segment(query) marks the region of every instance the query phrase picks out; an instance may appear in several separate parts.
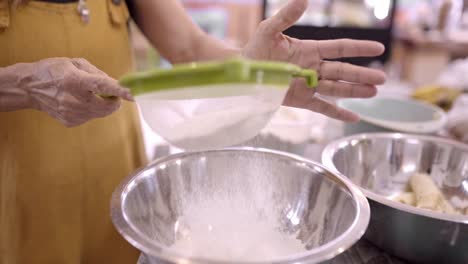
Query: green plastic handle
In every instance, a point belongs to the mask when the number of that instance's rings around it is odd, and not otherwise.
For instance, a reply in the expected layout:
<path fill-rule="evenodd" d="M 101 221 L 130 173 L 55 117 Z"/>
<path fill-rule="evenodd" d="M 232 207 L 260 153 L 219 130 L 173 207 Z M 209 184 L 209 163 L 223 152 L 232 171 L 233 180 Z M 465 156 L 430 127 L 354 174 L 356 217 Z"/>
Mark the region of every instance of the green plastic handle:
<path fill-rule="evenodd" d="M 103 94 L 97 94 L 95 95 L 104 99 L 112 99 L 116 98 L 116 96 Z"/>
<path fill-rule="evenodd" d="M 225 61 L 220 61 L 174 65 L 172 69 L 156 69 L 145 72 L 135 73 L 125 76 L 120 79 L 120 84 L 131 89 L 133 95 L 170 89 L 197 86 L 208 86 L 228 83 L 241 84 L 251 83 L 256 84 L 260 81 L 264 84 L 275 85 L 273 86 L 288 89 L 291 77 L 296 77 L 305 78 L 308 86 L 312 88 L 316 87 L 318 83 L 318 75 L 315 70 L 303 69 L 296 65 L 282 62 L 266 61 L 253 61 L 246 59 L 233 59 Z"/>
<path fill-rule="evenodd" d="M 318 84 L 318 76 L 316 71 L 309 69 L 303 69 L 297 73 L 293 74 L 293 77 L 296 77 L 305 78 L 306 80 L 307 85 L 311 88 L 315 88 Z"/>

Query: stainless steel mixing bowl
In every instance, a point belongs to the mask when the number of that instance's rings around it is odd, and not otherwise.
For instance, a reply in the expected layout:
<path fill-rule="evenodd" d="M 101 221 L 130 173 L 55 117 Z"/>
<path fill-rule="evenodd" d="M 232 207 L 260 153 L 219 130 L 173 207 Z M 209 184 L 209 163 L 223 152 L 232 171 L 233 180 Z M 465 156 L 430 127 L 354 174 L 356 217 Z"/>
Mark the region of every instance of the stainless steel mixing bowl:
<path fill-rule="evenodd" d="M 402 192 L 405 188 L 411 175 L 418 172 L 429 174 L 447 198 L 457 197 L 462 200 L 468 201 L 468 146 L 445 139 L 435 137 L 386 133 L 381 133 L 356 135 L 338 140 L 330 144 L 324 149 L 322 157 L 323 164 L 334 171 L 342 173 L 360 187 L 369 200 L 371 208 L 371 220 L 365 237 L 381 248 L 397 256 L 413 262 L 424 263 L 431 263 L 464 264 L 468 263 L 468 216 L 449 215 L 422 209 L 398 203 L 388 199 Z"/>
<path fill-rule="evenodd" d="M 219 150 L 175 154 L 158 160 L 138 171 L 122 182 L 114 192 L 111 204 L 112 219 L 117 229 L 126 240 L 145 254 L 152 263 L 311 263 L 321 263 L 333 258 L 354 244 L 364 233 L 367 227 L 370 215 L 370 210 L 365 196 L 348 179 L 330 172 L 321 165 L 290 154 L 268 150 L 249 148 L 232 148 Z M 168 248 L 175 242 L 178 218 L 184 214 L 186 204 L 200 195 L 209 200 L 225 194 L 235 197 L 241 197 L 268 217 L 277 218 L 280 231 L 296 235 L 301 240 L 307 249 L 302 253 L 254 262 L 244 262 L 233 259 L 229 260 L 202 259 Z"/>

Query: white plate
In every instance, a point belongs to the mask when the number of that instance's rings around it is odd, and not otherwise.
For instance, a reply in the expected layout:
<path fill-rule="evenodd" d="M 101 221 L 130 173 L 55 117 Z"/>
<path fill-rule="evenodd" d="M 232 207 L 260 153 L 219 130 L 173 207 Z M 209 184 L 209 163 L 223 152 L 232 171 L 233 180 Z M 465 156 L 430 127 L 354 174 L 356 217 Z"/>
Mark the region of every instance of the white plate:
<path fill-rule="evenodd" d="M 339 106 L 354 112 L 360 115 L 362 121 L 390 130 L 394 130 L 402 132 L 413 133 L 434 133 L 442 129 L 446 123 L 447 119 L 445 112 L 441 109 L 435 106 L 421 102 L 408 99 L 385 98 L 381 97 L 380 98 L 364 99 L 343 99 L 336 102 Z"/>

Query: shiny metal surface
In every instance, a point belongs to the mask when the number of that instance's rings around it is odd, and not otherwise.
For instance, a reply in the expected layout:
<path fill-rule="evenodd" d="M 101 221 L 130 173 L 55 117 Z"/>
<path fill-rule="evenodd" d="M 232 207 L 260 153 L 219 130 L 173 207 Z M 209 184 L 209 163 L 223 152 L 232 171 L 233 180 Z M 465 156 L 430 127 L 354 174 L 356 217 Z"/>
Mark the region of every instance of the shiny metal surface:
<path fill-rule="evenodd" d="M 429 174 L 447 198 L 456 197 L 462 200 L 468 201 L 468 146 L 460 143 L 436 137 L 386 133 L 356 135 L 338 140 L 328 145 L 324 150 L 322 156 L 323 164 L 334 171 L 342 173 L 360 187 L 368 198 L 371 206 L 371 220 L 365 236 L 375 244 L 392 254 L 413 262 L 424 263 L 468 263 L 468 216 L 456 215 L 451 215 L 425 210 L 395 202 L 388 199 L 404 190 L 411 175 L 417 172 Z"/>
<path fill-rule="evenodd" d="M 160 159 L 138 171 L 122 182 L 113 195 L 111 209 L 113 222 L 120 233 L 133 245 L 144 253 L 150 263 L 243 263 L 239 261 L 222 262 L 206 259 L 196 259 L 179 252 L 168 249 L 175 239 L 174 225 L 178 217 L 184 213 L 184 201 L 202 193 L 209 195 L 220 191 L 225 193 L 234 192 L 242 194 L 253 203 L 259 202 L 259 195 L 255 190 L 263 189 L 260 200 L 268 201 L 264 207 L 272 210 L 268 213 L 278 218 L 282 224 L 281 229 L 289 233 L 298 233 L 308 250 L 298 255 L 288 256 L 255 263 L 319 263 L 329 260 L 350 247 L 364 234 L 370 215 L 369 207 L 364 195 L 344 177 L 333 174 L 320 165 L 297 156 L 275 151 L 250 148 L 234 148 L 228 149 L 177 154 Z M 254 186 L 259 183 L 267 183 L 261 186 Z"/>

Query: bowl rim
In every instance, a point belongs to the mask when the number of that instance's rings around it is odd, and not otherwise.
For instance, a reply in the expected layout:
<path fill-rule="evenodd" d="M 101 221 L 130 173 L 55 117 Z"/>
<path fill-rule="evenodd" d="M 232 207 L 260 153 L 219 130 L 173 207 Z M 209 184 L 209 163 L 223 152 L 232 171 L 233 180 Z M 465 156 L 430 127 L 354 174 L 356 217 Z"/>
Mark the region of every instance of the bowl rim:
<path fill-rule="evenodd" d="M 210 260 L 202 258 L 191 257 L 177 251 L 169 249 L 151 241 L 139 231 L 128 221 L 127 222 L 123 210 L 123 204 L 128 188 L 131 188 L 135 181 L 145 176 L 141 173 L 150 168 L 154 168 L 160 164 L 173 160 L 193 155 L 199 155 L 204 153 L 223 152 L 242 152 L 246 151 L 263 153 L 275 155 L 291 159 L 322 170 L 334 177 L 329 179 L 345 188 L 350 194 L 356 207 L 356 213 L 353 221 L 347 230 L 331 241 L 324 245 L 305 252 L 280 258 L 263 261 L 251 261 L 241 262 L 244 264 L 269 264 L 274 263 L 278 264 L 295 263 L 319 263 L 323 261 L 331 259 L 345 251 L 358 241 L 364 235 L 370 220 L 370 206 L 365 196 L 362 191 L 341 174 L 333 172 L 319 163 L 308 160 L 300 156 L 284 152 L 262 148 L 246 147 L 233 147 L 213 150 L 182 152 L 157 159 L 147 165 L 137 170 L 124 179 L 115 190 L 112 195 L 111 204 L 111 219 L 118 232 L 132 245 L 148 256 L 175 263 L 198 264 L 239 264 L 239 261 L 216 260 Z M 316 257 L 312 260 L 307 259 L 314 255 Z"/>
<path fill-rule="evenodd" d="M 436 132 L 440 130 L 447 122 L 448 118 L 446 113 L 439 107 L 430 104 L 425 102 L 419 101 L 409 98 L 397 98 L 385 97 L 377 97 L 370 99 L 371 100 L 378 102 L 379 101 L 385 101 L 402 102 L 409 103 L 421 108 L 431 109 L 439 118 L 432 120 L 423 121 L 419 122 L 409 122 L 393 121 L 380 118 L 370 117 L 370 116 L 359 113 L 361 121 L 369 123 L 373 125 L 381 127 L 385 129 L 394 130 L 400 131 L 404 133 L 423 133 L 427 134 Z M 354 101 L 370 101 L 369 99 L 351 98 L 337 100 L 337 104 L 341 107 L 343 107 L 351 111 L 355 111 L 347 108 L 342 104 L 344 103 Z"/>
<path fill-rule="evenodd" d="M 349 141 L 356 140 L 385 138 L 400 139 L 412 139 L 427 140 L 447 144 L 468 151 L 468 145 L 450 139 L 434 136 L 397 133 L 362 133 L 341 138 L 326 145 L 322 152 L 322 163 L 333 172 L 339 172 L 335 166 L 331 157 L 340 149 L 344 147 Z M 434 219 L 464 224 L 468 224 L 468 216 L 447 214 L 439 212 L 423 209 L 393 201 L 382 195 L 377 194 L 355 184 L 363 192 L 367 198 L 371 200 L 398 210 L 417 215 Z"/>

